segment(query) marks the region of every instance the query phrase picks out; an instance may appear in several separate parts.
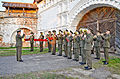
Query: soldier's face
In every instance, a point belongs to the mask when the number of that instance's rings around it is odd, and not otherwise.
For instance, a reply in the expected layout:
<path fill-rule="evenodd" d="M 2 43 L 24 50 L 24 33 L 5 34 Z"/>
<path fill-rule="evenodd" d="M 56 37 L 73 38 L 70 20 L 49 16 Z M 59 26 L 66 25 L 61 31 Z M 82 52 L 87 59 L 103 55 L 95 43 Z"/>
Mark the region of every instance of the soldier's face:
<path fill-rule="evenodd" d="M 110 31 L 107 31 L 106 34 L 110 34 Z"/>
<path fill-rule="evenodd" d="M 64 33 L 67 34 L 67 32 Z"/>
<path fill-rule="evenodd" d="M 18 32 L 19 36 L 21 33 L 22 32 Z"/>
<path fill-rule="evenodd" d="M 91 33 L 89 29 L 87 32 L 87 34 L 90 34 Z"/>
<path fill-rule="evenodd" d="M 97 34 L 98 35 L 100 35 L 99 31 Z"/>

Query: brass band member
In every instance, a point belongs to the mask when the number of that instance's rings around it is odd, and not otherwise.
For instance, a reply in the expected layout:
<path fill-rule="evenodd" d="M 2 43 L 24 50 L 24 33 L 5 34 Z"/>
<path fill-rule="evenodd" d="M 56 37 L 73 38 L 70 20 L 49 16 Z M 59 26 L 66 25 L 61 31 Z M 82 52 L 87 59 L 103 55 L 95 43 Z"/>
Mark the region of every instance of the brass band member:
<path fill-rule="evenodd" d="M 94 42 L 94 46 L 96 53 L 96 58 L 94 58 L 99 60 L 100 58 L 100 51 L 101 43 L 102 39 L 99 31 L 96 33 L 98 34 L 93 37 Z"/>
<path fill-rule="evenodd" d="M 108 51 L 110 48 L 110 39 L 111 37 L 109 29 L 108 32 L 107 30 L 105 34 L 101 34 L 104 41 L 103 44 L 104 51 L 105 61 L 103 61 L 105 65 L 109 63 L 109 55 Z"/>
<path fill-rule="evenodd" d="M 51 47 L 52 47 L 50 43 L 52 41 L 48 39 L 52 37 L 51 31 L 48 31 L 47 39 L 48 41 L 48 50 L 49 54 L 51 51 Z"/>
<path fill-rule="evenodd" d="M 52 37 L 53 39 L 51 43 L 52 45 L 52 55 L 56 55 L 56 38 L 57 40 L 56 31 L 55 30 L 52 31 L 53 33 Z"/>
<path fill-rule="evenodd" d="M 59 55 L 57 56 L 62 56 L 62 47 L 63 41 L 63 37 L 62 33 L 63 33 L 60 29 L 59 32 L 57 39 L 58 37 L 58 45 Z"/>
<path fill-rule="evenodd" d="M 17 57 L 17 61 L 22 62 L 24 61 L 21 59 L 22 51 L 22 38 L 24 38 L 25 34 L 24 33 L 22 37 L 21 35 L 21 30 L 18 30 L 17 33 L 16 38 L 16 42 L 17 54 L 16 53 Z"/>
<path fill-rule="evenodd" d="M 85 35 L 84 36 L 85 43 L 84 48 L 86 55 L 86 57 L 87 67 L 84 68 L 87 70 L 93 69 L 92 68 L 92 63 L 91 52 L 92 48 L 93 36 L 90 30 L 87 30 L 87 34 Z"/>
<path fill-rule="evenodd" d="M 43 41 L 40 41 L 40 52 L 43 52 Z M 43 32 L 40 32 L 40 36 L 39 39 L 44 39 L 44 37 Z"/>
<path fill-rule="evenodd" d="M 73 48 L 74 46 L 74 59 L 72 60 L 79 61 L 79 38 L 77 30 L 74 34 L 75 34 L 73 38 L 74 43 Z"/>
<path fill-rule="evenodd" d="M 30 40 L 31 50 L 29 51 L 33 51 L 34 49 L 34 34 L 35 33 L 31 32 Z"/>

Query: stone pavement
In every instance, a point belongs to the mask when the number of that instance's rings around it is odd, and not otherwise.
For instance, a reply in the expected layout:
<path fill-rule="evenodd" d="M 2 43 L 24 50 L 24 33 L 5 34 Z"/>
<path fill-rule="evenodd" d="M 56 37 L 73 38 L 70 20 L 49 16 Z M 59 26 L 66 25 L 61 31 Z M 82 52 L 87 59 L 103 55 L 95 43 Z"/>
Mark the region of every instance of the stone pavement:
<path fill-rule="evenodd" d="M 78 63 L 80 62 L 76 62 L 70 59 L 70 60 L 62 56 L 52 55 L 50 53 L 39 55 L 26 55 L 22 56 L 22 57 L 24 61 L 25 62 L 18 62 L 17 63 L 16 58 L 15 56 L 1 57 L 0 58 L 0 76 L 11 75 L 17 74 L 26 73 L 37 71 L 39 72 L 40 71 L 44 71 L 51 70 L 49 71 L 55 70 L 59 70 L 55 72 L 52 72 L 50 73 L 61 74 L 68 76 L 77 77 L 80 79 L 120 79 L 120 75 L 114 74 L 113 74 L 109 71 L 105 70 L 105 68 L 104 67 L 96 69 L 93 69 L 89 71 L 83 69 L 84 66 L 82 66 Z M 71 68 L 70 70 L 68 69 L 69 70 L 64 70 L 64 68 Z M 98 61 L 93 59 L 93 62 L 98 62 Z M 61 69 L 63 69 L 63 71 L 58 71 Z M 95 55 L 92 55 L 92 57 L 95 57 Z M 81 61 L 81 56 L 80 59 Z"/>
<path fill-rule="evenodd" d="M 13 74 L 28 73 L 28 72 L 37 71 L 52 70 L 65 68 L 73 66 L 79 66 L 79 63 L 77 63 L 71 60 L 69 60 L 61 56 L 60 58 L 60 56 L 56 56 L 52 55 L 49 53 L 50 54 L 35 55 L 28 55 L 22 56 L 22 57 L 24 61 L 25 62 L 18 62 L 17 63 L 16 58 L 15 56 L 1 57 L 0 58 L 0 75 Z"/>

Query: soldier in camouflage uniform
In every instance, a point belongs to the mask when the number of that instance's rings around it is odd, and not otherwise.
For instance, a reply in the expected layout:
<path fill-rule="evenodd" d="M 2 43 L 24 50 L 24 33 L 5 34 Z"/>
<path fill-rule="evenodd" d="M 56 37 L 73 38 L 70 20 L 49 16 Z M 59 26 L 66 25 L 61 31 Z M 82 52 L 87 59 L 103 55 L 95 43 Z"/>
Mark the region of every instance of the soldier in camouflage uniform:
<path fill-rule="evenodd" d="M 21 30 L 19 30 L 17 31 L 16 40 L 16 46 L 17 52 L 16 57 L 17 55 L 17 61 L 22 62 L 24 61 L 21 59 L 22 49 L 22 38 L 24 38 L 25 34 L 22 35 L 24 36 L 19 35 L 21 34 Z"/>
<path fill-rule="evenodd" d="M 73 48 L 74 46 L 74 59 L 75 61 L 79 61 L 79 38 L 77 30 L 74 34 L 75 34 L 73 38 L 74 44 Z"/>
<path fill-rule="evenodd" d="M 48 45 L 48 51 L 50 54 L 52 45 L 50 44 L 51 40 L 48 39 L 52 37 L 51 31 L 48 31 L 49 34 L 47 35 Z"/>
<path fill-rule="evenodd" d="M 31 32 L 30 40 L 31 50 L 29 51 L 33 51 L 34 49 L 34 34 L 35 33 Z"/>
<path fill-rule="evenodd" d="M 84 68 L 87 70 L 93 69 L 92 68 L 92 63 L 91 52 L 92 48 L 93 36 L 90 30 L 87 30 L 87 35 L 84 35 L 84 37 L 85 43 L 84 48 L 86 55 L 86 57 L 87 67 Z"/>
<path fill-rule="evenodd" d="M 97 32 L 97 36 L 96 34 L 93 38 L 94 42 L 94 46 L 96 53 L 96 58 L 94 58 L 99 60 L 100 58 L 100 51 L 101 43 L 102 39 L 100 35 L 100 32 Z"/>
<path fill-rule="evenodd" d="M 73 35 L 72 37 L 73 32 L 71 30 L 70 33 L 68 31 L 67 42 L 68 42 L 67 45 L 68 49 L 67 47 L 68 55 L 68 59 L 72 59 L 72 53 L 71 48 L 72 50 L 72 45 Z"/>
<path fill-rule="evenodd" d="M 86 55 L 84 49 L 85 40 L 84 39 L 84 34 L 81 29 L 80 38 L 80 51 L 82 59 L 82 62 L 80 62 L 81 65 L 85 65 L 86 63 Z"/>
<path fill-rule="evenodd" d="M 67 57 L 68 56 L 67 47 L 67 40 L 66 39 L 68 30 L 67 29 L 64 33 L 64 48 L 65 56 L 63 57 Z"/>
<path fill-rule="evenodd" d="M 40 52 L 43 52 L 43 41 L 40 41 Z M 44 37 L 43 32 L 40 32 L 41 35 L 40 35 L 39 39 L 44 39 Z"/>
<path fill-rule="evenodd" d="M 55 30 L 51 31 L 53 32 L 52 39 L 53 37 L 51 44 L 52 42 L 52 55 L 56 55 L 56 38 L 57 40 L 56 31 Z"/>
<path fill-rule="evenodd" d="M 63 38 L 62 31 L 60 29 L 59 32 L 57 39 L 58 37 L 58 45 L 59 55 L 57 56 L 62 56 L 62 50 Z"/>
<path fill-rule="evenodd" d="M 102 37 L 104 41 L 103 44 L 104 51 L 105 61 L 103 61 L 106 66 L 109 62 L 109 52 L 108 54 L 110 47 L 110 37 L 111 39 L 110 31 L 105 31 L 107 32 L 103 35 L 102 33 Z"/>

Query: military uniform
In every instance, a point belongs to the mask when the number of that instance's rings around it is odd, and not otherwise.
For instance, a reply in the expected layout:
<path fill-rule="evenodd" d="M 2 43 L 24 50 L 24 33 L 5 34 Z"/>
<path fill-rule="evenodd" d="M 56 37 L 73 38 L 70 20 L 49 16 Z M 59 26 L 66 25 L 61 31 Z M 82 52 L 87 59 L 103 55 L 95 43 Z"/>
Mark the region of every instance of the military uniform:
<path fill-rule="evenodd" d="M 56 41 L 57 37 L 55 33 L 57 32 L 54 30 L 53 31 L 54 34 L 52 36 L 53 39 L 51 43 L 52 43 L 52 55 L 55 55 L 56 53 Z"/>
<path fill-rule="evenodd" d="M 40 52 L 43 52 L 43 41 L 40 41 Z M 39 38 L 40 39 L 44 39 L 44 36 L 42 32 L 40 32 L 41 34 Z"/>
<path fill-rule="evenodd" d="M 31 34 L 30 39 L 31 50 L 29 51 L 33 51 L 34 49 L 34 34 L 35 33 L 31 32 L 32 36 Z"/>
<path fill-rule="evenodd" d="M 69 56 L 68 55 L 67 48 L 67 39 L 66 41 L 67 34 L 65 34 L 64 37 L 64 47 L 65 57 Z"/>
<path fill-rule="evenodd" d="M 17 55 L 17 61 L 21 61 L 20 62 L 22 61 L 21 57 L 22 51 L 22 38 L 24 38 L 25 34 L 22 35 L 24 36 L 22 36 L 19 34 L 17 34 L 16 37 L 16 44 L 17 52 L 16 57 Z M 17 33 L 20 32 L 21 31 L 17 31 Z"/>
<path fill-rule="evenodd" d="M 53 46 L 49 43 L 52 41 L 48 39 L 50 38 L 51 38 L 52 34 L 48 34 L 48 38 L 47 37 L 48 43 L 48 52 L 51 52 L 51 48 Z M 47 32 L 50 33 L 51 33 L 51 31 Z"/>
<path fill-rule="evenodd" d="M 74 59 L 75 61 L 79 61 L 79 36 L 75 35 L 73 38 L 74 44 L 73 48 L 74 46 Z"/>
<path fill-rule="evenodd" d="M 67 45 L 68 57 L 68 59 L 72 59 L 72 53 L 71 48 L 72 50 L 72 44 L 73 36 L 72 35 L 68 35 L 67 38 L 67 43 L 68 41 Z"/>
<path fill-rule="evenodd" d="M 85 38 L 85 43 L 84 48 L 86 55 L 87 67 L 91 69 L 92 67 L 92 60 L 91 56 L 92 44 L 93 40 L 93 36 L 90 32 L 90 34 L 87 34 Z"/>
<path fill-rule="evenodd" d="M 102 39 L 100 35 L 94 38 L 94 46 L 96 53 L 96 59 L 100 59 L 100 48 Z"/>
<path fill-rule="evenodd" d="M 109 62 L 109 56 L 108 52 L 110 47 L 110 41 L 111 35 L 109 34 L 104 34 L 106 35 L 102 36 L 103 40 L 104 40 L 103 45 L 104 50 L 105 62 L 107 65 Z"/>
<path fill-rule="evenodd" d="M 85 40 L 84 39 L 84 35 L 80 36 L 80 51 L 82 59 L 81 65 L 82 64 L 86 64 L 86 55 L 84 49 Z"/>
<path fill-rule="evenodd" d="M 62 56 L 62 50 L 63 38 L 62 34 L 59 34 L 58 37 L 58 46 L 59 56 Z"/>

